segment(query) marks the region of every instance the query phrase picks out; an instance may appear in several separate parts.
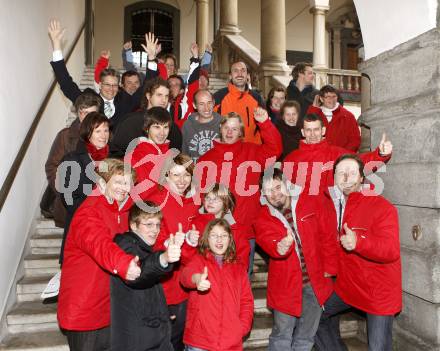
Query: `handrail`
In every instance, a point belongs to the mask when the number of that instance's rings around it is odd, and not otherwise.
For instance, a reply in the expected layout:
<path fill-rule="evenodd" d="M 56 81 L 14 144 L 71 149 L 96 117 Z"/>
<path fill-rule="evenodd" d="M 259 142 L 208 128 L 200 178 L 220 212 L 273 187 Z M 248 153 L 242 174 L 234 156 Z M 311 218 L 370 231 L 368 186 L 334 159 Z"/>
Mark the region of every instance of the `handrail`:
<path fill-rule="evenodd" d="M 58 82 L 54 79 L 33 121 L 19 150 L 0 190 L 0 212 L 1 212 L 5 202 L 12 187 L 15 178 L 17 174 L 25 156 L 37 128 L 44 112 L 48 104 L 52 94 Z M 73 52 L 85 28 L 86 23 L 84 21 L 74 41 L 65 58 L 66 63 L 67 63 Z"/>

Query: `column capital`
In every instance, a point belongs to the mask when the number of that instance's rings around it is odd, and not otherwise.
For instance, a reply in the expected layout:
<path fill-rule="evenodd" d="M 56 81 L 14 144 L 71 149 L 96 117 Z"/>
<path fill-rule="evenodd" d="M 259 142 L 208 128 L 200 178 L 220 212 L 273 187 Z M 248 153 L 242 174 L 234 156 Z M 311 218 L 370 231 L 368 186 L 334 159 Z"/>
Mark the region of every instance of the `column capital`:
<path fill-rule="evenodd" d="M 309 0 L 309 5 L 311 10 L 315 8 L 317 9 L 328 10 L 329 10 L 330 6 L 329 4 L 329 0 Z"/>

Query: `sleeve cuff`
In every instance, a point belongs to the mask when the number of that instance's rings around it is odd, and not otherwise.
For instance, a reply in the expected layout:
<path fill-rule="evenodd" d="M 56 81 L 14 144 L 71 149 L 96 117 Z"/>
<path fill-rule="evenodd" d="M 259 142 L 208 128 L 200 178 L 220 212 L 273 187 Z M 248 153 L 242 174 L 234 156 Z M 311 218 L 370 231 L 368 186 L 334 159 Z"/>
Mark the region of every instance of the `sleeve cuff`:
<path fill-rule="evenodd" d="M 188 245 L 192 247 L 197 247 L 198 243 L 197 243 L 194 245 L 189 239 L 189 232 L 187 232 L 185 236 L 185 240 Z"/>
<path fill-rule="evenodd" d="M 63 60 L 63 54 L 61 50 L 55 50 L 54 52 L 53 50 L 52 57 L 52 61 L 54 62 Z"/>
<path fill-rule="evenodd" d="M 153 61 L 148 61 L 147 65 L 148 69 L 149 69 L 153 71 L 157 71 L 158 69 L 157 62 Z"/>

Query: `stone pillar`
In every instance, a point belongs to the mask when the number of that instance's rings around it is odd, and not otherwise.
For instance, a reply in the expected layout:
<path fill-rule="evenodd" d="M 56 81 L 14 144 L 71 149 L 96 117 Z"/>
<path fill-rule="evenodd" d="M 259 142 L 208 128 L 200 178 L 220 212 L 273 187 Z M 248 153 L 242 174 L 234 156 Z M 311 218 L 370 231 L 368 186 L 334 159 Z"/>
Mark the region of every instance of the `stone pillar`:
<path fill-rule="evenodd" d="M 341 27 L 337 26 L 339 27 L 332 27 L 332 33 L 333 53 L 333 68 L 337 69 L 341 69 L 341 33 L 342 25 Z"/>
<path fill-rule="evenodd" d="M 285 0 L 261 0 L 261 50 L 261 55 L 259 71 L 260 81 L 260 87 L 266 95 L 270 88 L 270 77 L 277 75 L 285 76 L 289 74 L 289 68 L 286 61 L 286 35 L 285 12 Z"/>
<path fill-rule="evenodd" d="M 209 0 L 197 0 L 196 31 L 196 41 L 199 46 L 200 53 L 204 52 L 206 44 L 208 43 L 208 37 L 209 27 L 208 29 L 209 21 Z"/>
<path fill-rule="evenodd" d="M 236 34 L 240 33 L 238 26 L 238 0 L 221 0 L 220 5 L 220 31 L 222 35 L 229 34 Z"/>
<path fill-rule="evenodd" d="M 400 239 L 402 264 L 403 310 L 396 320 L 393 338 L 397 350 L 426 351 L 440 349 L 440 270 L 440 163 L 439 155 L 440 124 L 440 87 L 439 83 L 440 61 L 440 32 L 436 28 L 390 50 L 366 61 L 360 65 L 361 72 L 365 73 L 371 78 L 371 106 L 362 112 L 365 123 L 371 127 L 372 149 L 378 145 L 382 132 L 386 132 L 394 147 L 392 159 L 386 167 L 386 172 L 377 174 L 384 182 L 383 195 L 395 205 L 399 212 Z"/>
<path fill-rule="evenodd" d="M 329 9 L 329 0 L 310 0 L 310 11 L 313 15 L 314 30 L 313 39 L 313 63 L 314 67 L 319 68 L 327 68 L 326 53 L 326 42 L 325 38 L 326 36 L 325 17 L 326 13 Z"/>

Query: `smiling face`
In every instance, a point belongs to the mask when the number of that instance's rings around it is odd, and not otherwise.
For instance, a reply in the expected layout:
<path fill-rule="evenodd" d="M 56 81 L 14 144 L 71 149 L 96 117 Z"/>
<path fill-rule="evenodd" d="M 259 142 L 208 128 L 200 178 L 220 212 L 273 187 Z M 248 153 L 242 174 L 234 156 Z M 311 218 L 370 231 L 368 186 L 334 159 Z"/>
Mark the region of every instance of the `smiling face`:
<path fill-rule="evenodd" d="M 220 225 L 215 225 L 211 230 L 208 236 L 208 240 L 209 248 L 213 254 L 219 256 L 223 256 L 227 250 L 230 242 L 230 234 Z"/>
<path fill-rule="evenodd" d="M 335 170 L 334 180 L 337 187 L 342 191 L 345 196 L 347 196 L 351 193 L 360 191 L 362 184 L 363 178 L 359 170 L 359 164 L 355 160 L 351 159 L 345 159 L 338 163 Z"/>
<path fill-rule="evenodd" d="M 169 124 L 152 124 L 148 130 L 147 133 L 149 139 L 156 144 L 160 145 L 161 144 L 165 143 L 168 137 L 169 133 Z"/>
<path fill-rule="evenodd" d="M 320 97 L 320 101 L 322 102 L 323 106 L 329 109 L 331 109 L 335 108 L 338 98 L 337 94 L 332 92 L 328 92 L 322 97 Z"/>
<path fill-rule="evenodd" d="M 149 109 L 153 107 L 158 107 L 167 108 L 169 99 L 169 90 L 166 86 L 160 86 L 156 88 L 152 94 L 148 93 L 146 95 L 148 102 L 148 106 L 147 108 Z"/>
<path fill-rule="evenodd" d="M 130 174 L 122 175 L 124 174 L 114 174 L 106 184 L 105 187 L 105 195 L 110 199 L 116 201 L 120 204 L 126 199 L 131 188 L 131 183 L 132 179 Z"/>
<path fill-rule="evenodd" d="M 195 99 L 195 108 L 196 108 L 199 115 L 199 121 L 204 122 L 209 121 L 213 119 L 213 113 L 214 103 L 212 95 L 207 91 L 200 91 L 196 94 Z"/>
<path fill-rule="evenodd" d="M 305 143 L 308 144 L 316 144 L 322 141 L 323 138 L 325 134 L 326 128 L 322 126 L 322 125 L 321 121 L 304 121 L 304 125 L 301 131 L 303 136 L 305 139 Z"/>
<path fill-rule="evenodd" d="M 204 201 L 204 207 L 207 213 L 213 214 L 216 218 L 220 218 L 221 217 L 223 213 L 223 209 L 224 205 L 222 199 L 214 193 L 210 192 L 205 196 Z"/>
<path fill-rule="evenodd" d="M 242 62 L 237 62 L 233 64 L 232 63 L 230 77 L 232 84 L 238 88 L 239 90 L 243 90 L 247 84 L 247 80 L 248 74 L 246 65 Z"/>
<path fill-rule="evenodd" d="M 279 210 L 283 210 L 289 206 L 289 198 L 287 190 L 285 183 L 278 179 L 275 178 L 264 181 L 263 186 L 263 193 L 267 200 L 271 205 Z"/>
<path fill-rule="evenodd" d="M 229 118 L 221 127 L 220 131 L 221 135 L 221 139 L 224 143 L 228 144 L 232 144 L 236 142 L 242 137 L 241 132 L 241 128 L 239 120 L 236 118 Z"/>
<path fill-rule="evenodd" d="M 100 93 L 104 98 L 108 100 L 112 100 L 116 95 L 118 92 L 119 86 L 119 82 L 118 78 L 114 76 L 109 75 L 104 77 L 103 76 L 102 80 L 99 85 L 100 87 Z"/>
<path fill-rule="evenodd" d="M 124 80 L 122 84 L 123 89 L 129 94 L 131 95 L 135 93 L 136 91 L 140 86 L 140 81 L 138 75 L 132 75 L 124 78 Z"/>
<path fill-rule="evenodd" d="M 139 218 L 139 223 L 130 223 L 130 227 L 132 231 L 142 238 L 148 245 L 153 246 L 155 243 L 159 234 L 161 225 L 161 220 L 158 216 L 150 217 L 147 216 Z"/>
<path fill-rule="evenodd" d="M 280 91 L 275 91 L 273 96 L 271 100 L 271 105 L 270 107 L 275 110 L 280 110 L 284 102 L 286 97 L 284 92 Z"/>
<path fill-rule="evenodd" d="M 284 112 L 282 117 L 285 123 L 289 126 L 296 126 L 298 119 L 298 109 L 297 111 L 296 107 L 285 107 Z"/>
<path fill-rule="evenodd" d="M 103 148 L 107 145 L 109 138 L 110 133 L 109 131 L 109 127 L 108 123 L 101 123 L 100 125 L 93 130 L 92 134 L 89 139 L 89 142 L 93 145 L 98 149 L 102 149 Z"/>
<path fill-rule="evenodd" d="M 166 180 L 169 186 L 170 190 L 180 195 L 184 195 L 191 183 L 192 178 L 191 174 L 187 171 L 185 167 L 181 165 L 174 165 L 170 170 L 166 176 Z"/>

